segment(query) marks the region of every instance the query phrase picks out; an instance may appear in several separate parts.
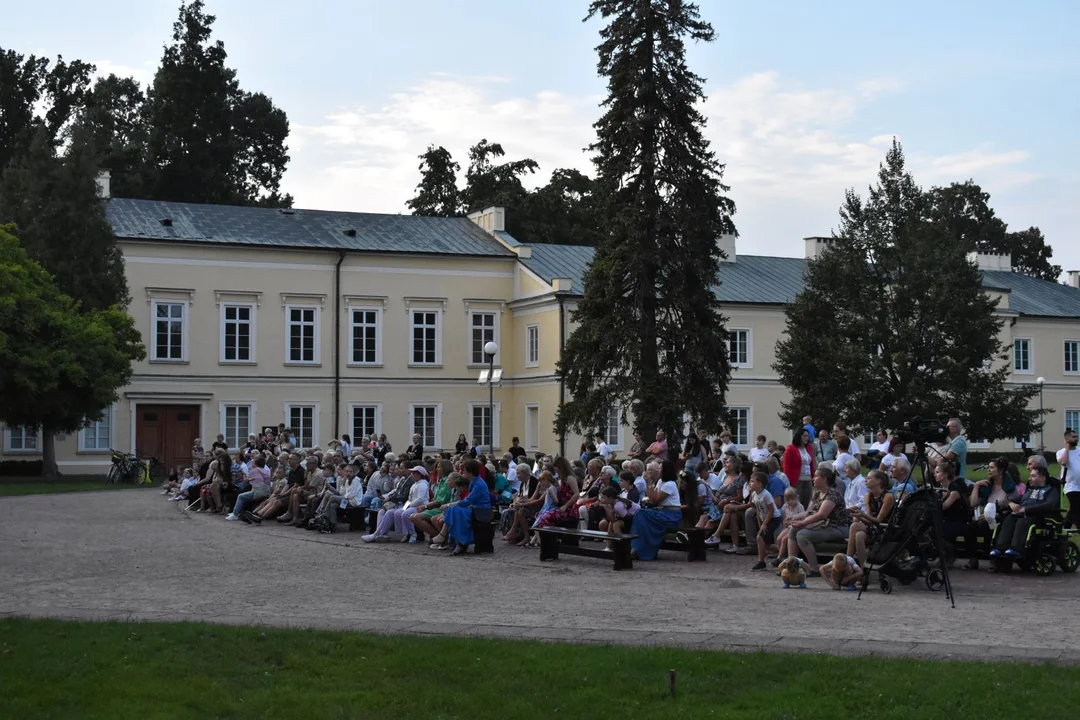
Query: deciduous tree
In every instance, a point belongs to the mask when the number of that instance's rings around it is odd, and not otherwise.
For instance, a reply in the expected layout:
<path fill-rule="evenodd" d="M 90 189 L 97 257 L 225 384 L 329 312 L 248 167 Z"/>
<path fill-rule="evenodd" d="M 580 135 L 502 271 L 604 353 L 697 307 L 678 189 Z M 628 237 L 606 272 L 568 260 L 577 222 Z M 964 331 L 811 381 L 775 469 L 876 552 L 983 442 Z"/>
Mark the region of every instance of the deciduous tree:
<path fill-rule="evenodd" d="M 56 477 L 55 434 L 61 432 L 77 433 L 87 422 L 100 419 L 104 410 L 117 400 L 117 390 L 130 380 L 133 362 L 146 356 L 132 317 L 118 307 L 84 312 L 76 301 L 58 289 L 50 275 L 24 251 L 9 227 L 0 227 L 0 421 L 11 426 L 22 426 L 43 431 L 43 475 Z"/>
<path fill-rule="evenodd" d="M 449 151 L 445 147 L 432 145 L 419 157 L 421 162 L 418 168 L 421 174 L 421 181 L 416 187 L 416 195 L 405 204 L 416 215 L 444 217 L 458 217 L 462 215 L 461 194 L 457 184 L 457 174 L 460 170 L 460 165 L 454 161 Z"/>
<path fill-rule="evenodd" d="M 598 69 L 609 85 L 602 118 L 595 125 L 598 140 L 592 147 L 601 197 L 602 230 L 594 259 L 585 275 L 583 299 L 573 317 L 579 324 L 569 338 L 558 370 L 572 398 L 558 410 L 556 431 L 595 429 L 613 405 L 631 413 L 636 427 L 648 434 L 660 428 L 673 435 L 687 416 L 694 426 L 712 431 L 725 423 L 725 395 L 731 373 L 724 320 L 715 292 L 721 253 L 716 242 L 723 234 L 734 233 L 732 201 L 724 196 L 723 171 L 702 132 L 706 121 L 698 109 L 704 80 L 688 69 L 685 58 L 685 40 L 712 41 L 714 28 L 701 19 L 696 5 L 678 0 L 593 0 L 587 18 L 603 18 Z"/>

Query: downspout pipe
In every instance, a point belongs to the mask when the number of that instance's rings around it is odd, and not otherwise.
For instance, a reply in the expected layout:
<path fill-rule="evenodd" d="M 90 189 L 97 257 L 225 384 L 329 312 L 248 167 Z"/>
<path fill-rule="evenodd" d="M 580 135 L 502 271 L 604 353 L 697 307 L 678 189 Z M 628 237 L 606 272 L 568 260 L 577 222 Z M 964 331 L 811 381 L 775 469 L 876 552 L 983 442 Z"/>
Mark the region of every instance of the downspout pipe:
<path fill-rule="evenodd" d="M 340 319 L 342 302 L 341 293 L 341 267 L 346 255 L 345 250 L 339 250 L 337 262 L 335 266 L 334 285 L 334 335 L 333 348 L 334 360 L 333 364 L 334 382 L 333 416 L 332 423 L 334 430 L 334 439 L 341 436 L 339 424 L 340 392 L 340 333 Z"/>
<path fill-rule="evenodd" d="M 559 344 L 558 363 L 562 363 L 566 337 L 565 308 L 562 295 L 556 295 L 559 308 Z M 565 401 L 566 388 L 564 374 L 560 372 L 559 387 L 559 407 L 561 411 Z M 565 457 L 566 452 L 565 450 L 566 438 L 565 431 L 560 431 L 559 438 L 559 455 Z"/>

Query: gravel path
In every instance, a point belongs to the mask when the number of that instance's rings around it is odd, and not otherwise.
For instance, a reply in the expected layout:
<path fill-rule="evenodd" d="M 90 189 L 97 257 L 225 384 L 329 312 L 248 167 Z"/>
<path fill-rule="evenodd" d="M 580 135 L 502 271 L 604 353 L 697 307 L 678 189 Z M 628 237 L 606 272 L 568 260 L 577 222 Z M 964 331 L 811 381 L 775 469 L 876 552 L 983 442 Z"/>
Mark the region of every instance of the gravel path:
<path fill-rule="evenodd" d="M 632 572 L 614 573 L 606 561 L 567 556 L 553 563 L 540 563 L 537 550 L 508 549 L 497 539 L 495 555 L 453 558 L 420 545 L 363 544 L 356 533 L 321 535 L 272 523 L 259 527 L 181 511 L 153 490 L 134 490 L 115 493 L 79 493 L 0 498 L 0 615 L 89 619 L 184 620 L 377 631 L 515 637 L 549 640 L 691 645 L 699 647 L 1040 661 L 1080 663 L 1080 625 L 1072 621 L 1080 612 L 1080 574 L 1039 578 L 1029 574 L 998 575 L 953 571 L 957 609 L 920 582 L 885 595 L 874 589 L 857 601 L 855 593 L 829 591 L 822 580 L 812 580 L 809 590 L 782 590 L 775 574 L 750 572 L 753 559 L 710 553 L 708 562 L 690 564 L 667 552 L 656 563 L 637 562 Z M 429 624 L 416 624 L 416 602 L 423 602 Z M 478 617 L 477 604 L 490 610 Z"/>

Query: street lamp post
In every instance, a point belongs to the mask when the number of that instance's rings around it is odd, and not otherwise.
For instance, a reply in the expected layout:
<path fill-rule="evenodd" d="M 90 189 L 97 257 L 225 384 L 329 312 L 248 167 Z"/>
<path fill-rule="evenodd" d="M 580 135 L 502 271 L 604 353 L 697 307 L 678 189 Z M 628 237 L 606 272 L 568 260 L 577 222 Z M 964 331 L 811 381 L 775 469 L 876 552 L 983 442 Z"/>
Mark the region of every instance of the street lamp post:
<path fill-rule="evenodd" d="M 1039 376 L 1036 381 L 1039 387 L 1040 409 L 1039 415 L 1040 421 L 1040 444 L 1039 449 L 1040 455 L 1045 455 L 1044 424 L 1045 426 L 1044 416 L 1043 390 L 1046 378 Z"/>
<path fill-rule="evenodd" d="M 498 348 L 497 344 L 493 341 L 485 344 L 484 349 L 484 353 L 488 357 L 489 367 L 488 377 L 489 399 L 489 454 L 493 459 L 494 455 L 494 414 L 493 391 L 495 375 L 494 366 L 494 361 Z"/>

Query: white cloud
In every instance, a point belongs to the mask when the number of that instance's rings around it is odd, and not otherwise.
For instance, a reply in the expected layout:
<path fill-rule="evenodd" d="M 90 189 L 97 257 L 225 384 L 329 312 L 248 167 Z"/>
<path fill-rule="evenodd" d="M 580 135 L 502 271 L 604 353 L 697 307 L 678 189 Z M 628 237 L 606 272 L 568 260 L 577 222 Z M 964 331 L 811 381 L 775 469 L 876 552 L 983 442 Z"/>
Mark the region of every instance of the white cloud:
<path fill-rule="evenodd" d="M 467 148 L 481 138 L 503 144 L 510 159 L 533 157 L 542 169 L 529 185 L 541 184 L 557 166 L 592 171 L 588 155 L 582 151 L 594 138 L 592 124 L 600 114 L 599 97 L 576 97 L 548 90 L 529 96 L 514 95 L 508 78 L 461 78 L 440 74 L 391 96 L 383 105 L 351 105 L 334 110 L 319 124 L 294 127 L 290 140 L 292 161 L 284 183 L 300 206 L 400 213 L 419 179 L 417 156 L 430 144 L 445 146 L 464 167 Z M 747 75 L 728 85 L 710 86 L 702 109 L 708 120 L 707 134 L 719 159 L 727 165 L 725 176 L 739 209 L 736 220 L 743 242 L 781 254 L 802 254 L 801 236 L 827 233 L 834 225 L 846 188 L 864 189 L 872 182 L 894 135 L 888 132 L 860 138 L 854 131 L 860 112 L 881 98 L 902 91 L 902 84 L 893 78 L 870 79 L 845 88 L 807 88 L 783 79 L 776 71 Z M 1036 178 L 1021 167 L 1028 158 L 1026 151 L 979 145 L 936 157 L 907 146 L 908 163 L 918 182 L 926 186 L 974 177 L 994 192 L 1019 187 Z"/>
<path fill-rule="evenodd" d="M 96 66 L 95 77 L 106 77 L 112 73 L 120 77 L 132 77 L 145 88 L 153 78 L 158 64 L 154 61 L 147 61 L 140 67 L 132 67 L 106 60 L 96 60 L 91 63 Z"/>

